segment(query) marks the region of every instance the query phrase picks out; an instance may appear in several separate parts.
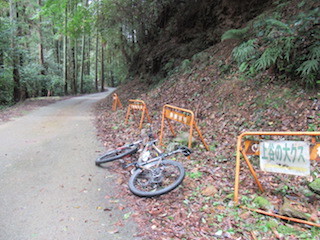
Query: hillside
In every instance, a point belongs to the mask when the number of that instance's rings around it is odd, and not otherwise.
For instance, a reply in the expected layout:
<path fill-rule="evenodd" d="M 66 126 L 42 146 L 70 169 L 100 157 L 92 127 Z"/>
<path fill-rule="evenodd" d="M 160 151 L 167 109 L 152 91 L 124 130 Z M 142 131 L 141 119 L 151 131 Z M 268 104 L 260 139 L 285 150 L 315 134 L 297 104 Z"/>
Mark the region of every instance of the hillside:
<path fill-rule="evenodd" d="M 171 70 L 180 65 L 183 60 L 191 58 L 195 54 L 219 42 L 222 34 L 227 30 L 233 28 L 239 28 L 248 21 L 259 15 L 271 6 L 273 1 L 250 0 L 242 1 L 231 0 L 215 1 L 209 0 L 195 1 L 197 0 L 185 1 L 176 0 L 174 1 L 167 1 L 153 25 L 152 35 L 147 38 L 143 47 L 135 54 L 133 62 L 131 66 L 131 72 L 141 74 L 141 73 L 153 76 L 155 75 L 159 78 L 167 76 Z M 146 80 L 153 82 L 152 77 Z"/>
<path fill-rule="evenodd" d="M 142 234 L 151 238 L 147 233 L 152 233 L 154 239 L 170 239 L 162 236 L 171 237 L 175 239 L 208 239 L 221 230 L 227 239 L 249 239 L 251 232 L 262 239 L 270 239 L 274 237 L 274 232 L 261 232 L 264 225 L 273 220 L 251 213 L 233 209 L 229 197 L 233 192 L 235 160 L 236 136 L 245 131 L 297 131 L 320 130 L 319 114 L 320 110 L 319 95 L 315 92 L 307 92 L 295 86 L 289 84 L 267 83 L 263 85 L 257 84 L 256 79 L 241 79 L 238 74 L 224 74 L 219 68 L 219 60 L 206 64 L 195 60 L 186 74 L 178 74 L 174 75 L 166 81 L 153 86 L 143 83 L 138 79 L 122 86 L 116 91 L 125 107 L 129 99 L 141 99 L 145 101 L 152 116 L 154 131 L 159 132 L 161 120 L 161 109 L 164 104 L 170 104 L 195 111 L 200 128 L 212 151 L 206 152 L 201 145 L 196 146 L 190 161 L 186 159 L 181 159 L 188 172 L 182 187 L 175 191 L 155 199 L 140 199 L 131 195 L 126 186 L 129 175 L 127 170 L 119 170 L 120 165 L 116 163 L 108 165 L 109 170 L 121 172 L 118 183 L 122 186 L 123 193 L 121 197 L 128 198 L 135 213 L 135 217 L 141 224 L 149 226 Z M 97 106 L 98 116 L 99 136 L 108 150 L 112 148 L 139 138 L 138 124 L 132 122 L 128 125 L 124 124 L 126 109 L 121 109 L 115 112 L 111 112 L 112 98 L 107 98 Z M 210 55 L 217 59 L 222 58 L 227 58 L 231 51 L 232 43 L 225 42 L 216 45 L 202 53 L 201 56 Z M 243 184 L 251 187 L 249 196 L 251 200 L 256 197 L 252 179 L 247 179 Z M 288 236 L 286 231 L 301 231 L 299 226 L 292 227 L 277 221 L 275 224 L 289 228 L 280 233 Z M 203 194 L 204 189 L 214 185 L 213 197 Z M 166 143 L 170 142 L 170 133 L 166 132 L 165 137 Z M 268 178 L 261 180 L 267 185 Z M 188 131 L 182 128 L 176 125 L 179 130 Z M 292 181 L 299 182 L 294 178 L 288 178 Z M 300 239 L 293 235 L 291 239 Z M 195 138 L 199 144 L 196 133 Z"/>
<path fill-rule="evenodd" d="M 236 140 L 239 134 L 246 131 L 320 131 L 320 108 L 319 93 L 316 89 L 310 90 L 297 82 L 278 78 L 274 71 L 268 70 L 254 76 L 247 75 L 240 71 L 232 55 L 233 49 L 239 45 L 239 40 L 229 39 L 215 44 L 183 60 L 180 65 L 173 68 L 167 73 L 167 77 L 160 80 L 154 76 L 143 80 L 139 77 L 119 87 L 116 92 L 125 107 L 115 112 L 111 112 L 112 99 L 110 96 L 96 106 L 97 116 L 98 135 L 108 149 L 139 139 L 138 123 L 130 121 L 128 125 L 124 124 L 127 103 L 129 99 L 140 99 L 145 101 L 152 117 L 154 131 L 159 134 L 161 121 L 161 111 L 165 103 L 195 111 L 197 121 L 206 141 L 210 147 L 210 151 L 206 151 L 195 132 L 196 143 L 191 159 L 179 158 L 187 170 L 187 175 L 182 185 L 176 190 L 156 198 L 146 199 L 135 197 L 128 190 L 127 183 L 129 172 L 120 168 L 120 163 L 113 163 L 106 166 L 109 170 L 119 172 L 119 180 L 116 184 L 121 185 L 122 193 L 119 197 L 127 199 L 132 210 L 132 216 L 141 226 L 141 235 L 146 239 L 214 239 L 218 238 L 231 239 L 317 239 L 319 235 L 319 228 L 309 228 L 305 225 L 293 224 L 233 207 L 232 195 L 234 190 Z M 310 194 L 306 183 L 320 176 L 320 167 L 312 163 L 312 175 L 308 179 L 292 176 L 267 174 L 257 170 L 261 183 L 266 187 L 266 192 L 262 194 L 258 192 L 250 173 L 246 167 L 242 164 L 241 187 L 241 204 L 248 206 L 255 206 L 257 197 L 262 196 L 267 199 L 279 210 L 287 197 L 298 200 L 305 206 L 304 210 L 310 213 L 312 221 L 319 223 L 320 213 L 318 202 L 319 196 Z M 166 128 L 165 139 L 166 145 L 174 140 Z M 177 123 L 174 127 L 180 132 L 189 130 Z M 296 0 L 290 9 L 298 9 Z M 296 14 L 301 10 L 295 10 L 291 14 Z"/>

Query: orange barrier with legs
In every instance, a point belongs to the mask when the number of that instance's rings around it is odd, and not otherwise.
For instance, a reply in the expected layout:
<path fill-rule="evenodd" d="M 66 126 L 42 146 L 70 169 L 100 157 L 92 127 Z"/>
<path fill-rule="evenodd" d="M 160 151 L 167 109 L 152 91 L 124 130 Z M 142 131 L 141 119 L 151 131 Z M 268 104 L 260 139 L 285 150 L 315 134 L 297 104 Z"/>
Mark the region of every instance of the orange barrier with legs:
<path fill-rule="evenodd" d="M 115 111 L 116 111 L 117 107 L 121 108 L 123 107 L 119 98 L 117 94 L 115 92 L 113 95 L 113 99 L 112 110 Z"/>
<path fill-rule="evenodd" d="M 289 169 L 288 171 L 300 171 L 302 176 L 308 176 L 307 167 L 295 166 L 291 164 L 305 164 L 309 161 L 303 161 L 306 154 L 302 155 L 303 148 L 306 149 L 305 153 L 308 153 L 310 158 L 309 160 L 320 161 L 320 142 L 316 142 L 316 136 L 320 137 L 320 132 L 244 132 L 237 138 L 236 166 L 234 192 L 234 202 L 238 205 L 239 193 L 240 165 L 241 155 L 242 155 L 248 168 L 254 179 L 260 191 L 264 193 L 264 189 L 258 178 L 253 166 L 250 161 L 248 155 L 255 155 L 266 159 L 266 148 L 263 142 L 270 144 L 269 147 L 272 146 L 273 150 L 268 152 L 270 157 L 274 160 L 276 156 L 282 161 L 285 160 L 291 166 L 287 166 L 284 164 L 277 163 L 277 161 L 272 161 L 272 164 L 266 164 L 267 167 L 271 167 L 270 169 L 275 166 L 279 168 L 280 172 Z M 299 137 L 307 136 L 311 137 L 310 147 L 307 142 L 301 142 L 307 144 L 306 147 L 299 146 L 299 142 L 292 140 L 291 150 L 289 142 L 282 141 L 265 141 L 261 140 L 264 136 L 301 136 Z M 258 209 L 253 209 L 242 206 L 242 208 L 278 218 L 310 225 L 320 227 L 320 224 L 295 218 L 291 217 L 283 216 L 282 215 L 268 212 Z M 260 140 L 255 141 L 243 139 L 247 136 L 256 136 L 260 138 Z M 275 172 L 279 170 L 273 170 L 270 172 Z M 290 157 L 293 158 L 290 162 Z M 309 170 L 310 172 L 310 165 Z"/>
<path fill-rule="evenodd" d="M 164 105 L 162 113 L 161 131 L 160 134 L 159 141 L 161 145 L 162 141 L 164 132 L 164 121 L 166 120 L 173 135 L 176 136 L 174 129 L 169 120 L 171 120 L 179 122 L 184 124 L 190 126 L 188 147 L 191 148 L 192 140 L 193 129 L 195 128 L 198 133 L 201 140 L 207 150 L 209 151 L 209 148 L 203 137 L 201 132 L 196 123 L 194 113 L 190 110 L 177 107 L 170 105 Z"/>
<path fill-rule="evenodd" d="M 148 110 L 144 101 L 140 100 L 129 100 L 130 103 L 127 110 L 126 119 L 125 121 L 126 125 L 131 114 L 135 119 L 134 111 L 140 111 L 141 113 L 139 128 L 141 129 L 146 115 L 147 118 L 149 123 L 151 123 L 152 122 L 148 112 Z"/>

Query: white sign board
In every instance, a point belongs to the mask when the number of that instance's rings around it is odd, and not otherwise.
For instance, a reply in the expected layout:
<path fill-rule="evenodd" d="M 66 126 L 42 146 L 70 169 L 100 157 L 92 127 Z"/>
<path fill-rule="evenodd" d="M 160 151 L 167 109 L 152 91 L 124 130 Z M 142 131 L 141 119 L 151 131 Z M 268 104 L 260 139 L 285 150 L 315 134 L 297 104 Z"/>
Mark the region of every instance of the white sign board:
<path fill-rule="evenodd" d="M 281 173 L 303 176 L 307 176 L 310 175 L 310 152 L 309 143 L 302 141 L 274 141 L 268 140 L 260 143 L 260 167 L 262 171 Z"/>

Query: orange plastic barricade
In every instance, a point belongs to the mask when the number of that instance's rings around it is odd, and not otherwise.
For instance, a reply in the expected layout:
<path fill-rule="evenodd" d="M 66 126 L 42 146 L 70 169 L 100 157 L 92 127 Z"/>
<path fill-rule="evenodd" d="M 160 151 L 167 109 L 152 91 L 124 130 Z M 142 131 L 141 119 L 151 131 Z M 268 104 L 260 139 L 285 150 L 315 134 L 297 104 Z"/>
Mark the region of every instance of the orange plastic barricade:
<path fill-rule="evenodd" d="M 133 116 L 135 120 L 135 117 L 134 112 L 137 111 L 141 111 L 141 115 L 139 127 L 141 130 L 143 123 L 146 115 L 149 123 L 151 123 L 152 122 L 150 117 L 148 113 L 148 110 L 144 101 L 140 100 L 129 100 L 130 103 L 127 110 L 126 118 L 125 122 L 127 125 L 130 115 L 134 115 Z"/>
<path fill-rule="evenodd" d="M 160 134 L 159 141 L 161 145 L 162 143 L 163 136 L 164 130 L 164 121 L 166 120 L 172 133 L 174 136 L 176 135 L 172 125 L 171 124 L 169 120 L 171 120 L 179 122 L 184 124 L 190 126 L 188 147 L 191 148 L 192 140 L 193 129 L 195 128 L 198 133 L 201 140 L 207 150 L 209 151 L 209 148 L 202 135 L 202 134 L 195 121 L 194 113 L 190 110 L 177 107 L 170 105 L 164 105 L 162 113 L 161 131 Z"/>
<path fill-rule="evenodd" d="M 115 111 L 116 111 L 117 107 L 122 108 L 122 105 L 120 100 L 117 94 L 115 92 L 113 95 L 113 99 L 112 110 Z"/>
<path fill-rule="evenodd" d="M 310 155 L 310 159 L 309 160 L 320 161 L 320 142 L 316 142 L 316 137 L 320 136 L 320 132 L 244 132 L 237 138 L 236 166 L 234 192 L 234 202 L 238 205 L 239 193 L 240 165 L 241 154 L 242 155 L 260 191 L 264 192 L 263 186 L 260 182 L 252 164 L 251 163 L 248 156 L 253 155 L 260 156 L 260 160 L 266 158 L 266 148 L 262 140 L 264 136 L 297 136 L 304 137 L 308 136 L 312 138 L 310 144 L 306 142 L 306 153 Z M 270 151 L 268 155 L 274 157 L 277 153 L 278 159 L 281 154 L 280 160 L 286 160 L 287 156 L 287 163 L 294 164 L 298 161 L 290 161 L 289 154 L 294 153 L 294 159 L 304 159 L 302 153 L 304 147 L 299 147 L 298 143 L 294 141 L 293 142 L 290 150 L 288 141 L 283 141 L 283 143 L 269 141 L 272 146 L 272 155 Z M 310 225 L 320 227 L 320 224 L 296 218 L 284 216 L 279 214 L 272 213 L 258 209 L 252 209 L 244 206 L 240 206 L 241 208 L 253 211 L 270 216 L 276 217 L 282 219 Z M 269 163 L 265 165 L 269 167 L 277 166 L 282 174 L 281 169 L 290 169 L 293 171 L 301 171 L 302 175 L 305 170 L 307 167 L 288 166 L 280 165 L 281 162 L 274 165 Z M 243 140 L 247 136 L 255 136 L 260 138 L 260 140 Z M 303 165 L 307 161 L 299 161 L 299 163 Z M 269 172 L 277 172 L 277 170 L 273 170 Z"/>

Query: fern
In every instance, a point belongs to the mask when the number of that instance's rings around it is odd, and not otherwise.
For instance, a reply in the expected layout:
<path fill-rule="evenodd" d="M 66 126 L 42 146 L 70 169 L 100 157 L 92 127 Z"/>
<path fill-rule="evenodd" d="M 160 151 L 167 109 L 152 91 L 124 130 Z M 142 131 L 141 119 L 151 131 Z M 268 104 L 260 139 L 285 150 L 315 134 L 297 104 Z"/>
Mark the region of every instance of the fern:
<path fill-rule="evenodd" d="M 308 60 L 303 62 L 297 70 L 299 72 L 300 72 L 303 77 L 307 77 L 311 74 L 313 73 L 317 73 L 320 69 L 319 64 L 320 64 L 319 60 L 315 59 L 311 59 L 313 60 Z"/>
<path fill-rule="evenodd" d="M 280 79 L 285 79 L 299 80 L 306 86 L 310 86 L 315 87 L 318 82 L 320 85 L 320 31 L 317 27 L 319 23 L 320 8 L 307 8 L 303 7 L 301 13 L 290 17 L 284 17 L 282 12 L 277 10 L 267 15 L 262 15 L 251 21 L 250 33 L 248 27 L 241 29 L 232 29 L 224 33 L 221 38 L 222 40 L 234 38 L 239 39 L 243 39 L 247 37 L 255 36 L 255 39 L 246 40 L 236 47 L 232 53 L 233 59 L 237 62 L 240 72 L 253 76 L 271 67 L 275 68 L 274 75 Z M 307 5 L 304 2 L 299 6 Z M 281 9 L 284 5 L 277 3 L 281 5 Z M 282 19 L 286 19 L 285 23 Z M 286 1 L 286 4 L 290 3 Z"/>
<path fill-rule="evenodd" d="M 283 53 L 282 54 L 287 61 L 289 62 L 290 58 L 290 55 L 292 52 L 293 51 L 295 38 L 292 36 L 288 36 L 290 37 L 286 37 L 279 39 L 281 40 L 278 40 L 282 42 L 282 46 L 279 46 L 283 48 L 282 49 Z"/>
<path fill-rule="evenodd" d="M 278 20 L 274 19 L 268 19 L 267 21 L 266 19 L 266 24 L 270 27 L 272 26 L 279 30 L 284 30 L 288 33 L 292 34 L 295 32 L 289 27 L 290 26 Z"/>
<path fill-rule="evenodd" d="M 225 32 L 221 37 L 221 41 L 223 41 L 229 39 L 236 39 L 241 40 L 245 39 L 246 36 L 249 29 L 248 25 L 247 27 L 240 29 L 231 29 Z"/>
<path fill-rule="evenodd" d="M 249 65 L 247 62 L 242 62 L 244 63 L 240 64 L 239 68 L 240 72 L 244 72 L 248 69 Z"/>
<path fill-rule="evenodd" d="M 259 59 L 255 62 L 254 67 L 258 70 L 264 70 L 270 67 L 275 64 L 278 58 L 280 57 L 281 53 L 281 49 L 278 47 L 268 47 L 263 53 Z"/>
<path fill-rule="evenodd" d="M 303 79 L 309 86 L 314 86 L 316 82 L 317 83 L 319 84 L 320 83 L 318 76 L 319 78 L 320 65 L 320 47 L 318 43 L 315 44 L 310 46 L 309 49 L 309 55 L 308 53 L 306 60 L 300 66 L 297 70 L 298 74 L 299 72 L 300 74 Z"/>
<path fill-rule="evenodd" d="M 312 46 L 310 50 L 309 57 L 311 59 L 320 59 L 320 45 L 316 46 Z"/>
<path fill-rule="evenodd" d="M 254 57 L 257 51 L 255 45 L 256 39 L 251 39 L 253 40 L 250 40 L 241 44 L 240 46 L 236 47 L 233 51 L 233 56 L 236 61 L 240 64 L 243 62 L 245 62 Z"/>

